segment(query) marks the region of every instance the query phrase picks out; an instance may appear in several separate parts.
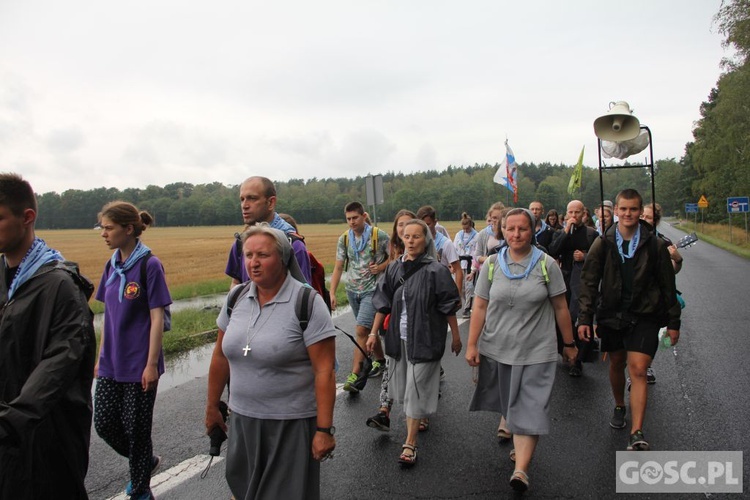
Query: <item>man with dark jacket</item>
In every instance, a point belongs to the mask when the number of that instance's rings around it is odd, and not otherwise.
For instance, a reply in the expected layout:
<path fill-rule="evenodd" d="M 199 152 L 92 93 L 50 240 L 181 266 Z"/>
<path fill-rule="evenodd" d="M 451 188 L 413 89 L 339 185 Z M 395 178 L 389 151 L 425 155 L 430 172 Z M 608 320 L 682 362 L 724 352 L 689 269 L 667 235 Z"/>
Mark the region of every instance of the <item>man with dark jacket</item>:
<path fill-rule="evenodd" d="M 556 232 L 554 229 L 547 225 L 544 219 L 544 205 L 539 201 L 535 201 L 530 202 L 529 209 L 536 219 L 536 225 L 534 230 L 535 234 L 535 242 L 543 248 L 543 250 L 548 251 Z"/>
<path fill-rule="evenodd" d="M 58 498 L 87 499 L 84 481 L 87 470 L 92 415 L 91 390 L 95 357 L 95 341 L 92 315 L 87 302 L 93 288 L 92 283 L 80 275 L 76 264 L 65 261 L 60 253 L 48 247 L 34 232 L 37 208 L 34 192 L 29 184 L 16 174 L 0 174 L 0 251 L 3 255 L 0 267 L 0 448 L 0 498 L 27 499 Z"/>
<path fill-rule="evenodd" d="M 566 298 L 568 302 L 570 315 L 573 321 L 578 317 L 578 300 L 581 272 L 586 255 L 597 235 L 596 229 L 587 226 L 583 223 L 584 205 L 580 200 L 573 200 L 567 204 L 566 221 L 565 228 L 556 232 L 549 246 L 549 254 L 559 261 L 566 287 Z M 582 362 L 590 352 L 592 344 L 577 340 L 578 356 L 569 370 L 569 375 L 573 377 L 580 377 L 582 373 Z M 558 350 L 562 353 L 562 337 L 558 337 Z"/>
<path fill-rule="evenodd" d="M 642 430 L 647 400 L 647 387 L 646 372 L 657 349 L 659 329 L 665 325 L 673 346 L 679 339 L 680 307 L 676 297 L 674 272 L 666 244 L 652 233 L 646 223 L 639 221 L 643 208 L 642 196 L 634 189 L 626 189 L 617 194 L 615 210 L 619 220 L 608 229 L 603 237 L 596 239 L 587 256 L 582 270 L 579 300 L 578 335 L 584 341 L 591 341 L 593 316 L 596 315 L 602 351 L 610 354 L 609 378 L 616 406 L 609 426 L 619 429 L 626 427 L 624 395 L 625 387 L 625 366 L 627 365 L 632 382 L 630 400 L 632 420 L 628 450 L 646 451 L 649 447 Z"/>

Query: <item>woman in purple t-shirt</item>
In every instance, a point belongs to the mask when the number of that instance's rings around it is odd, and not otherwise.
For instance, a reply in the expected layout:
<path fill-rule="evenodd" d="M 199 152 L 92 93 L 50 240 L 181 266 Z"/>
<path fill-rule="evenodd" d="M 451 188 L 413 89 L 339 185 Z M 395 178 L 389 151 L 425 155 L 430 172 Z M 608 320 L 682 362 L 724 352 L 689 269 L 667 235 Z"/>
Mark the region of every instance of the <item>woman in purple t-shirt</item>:
<path fill-rule="evenodd" d="M 153 221 L 152 216 L 127 202 L 117 201 L 105 205 L 99 215 L 101 234 L 109 248 L 115 251 L 106 265 L 95 298 L 105 304 L 105 315 L 98 360 L 93 374 L 96 378 L 94 423 L 97 434 L 119 454 L 128 458 L 131 480 L 124 491 L 133 498 L 153 499 L 150 488 L 150 478 L 160 464 L 161 458 L 153 454 L 151 436 L 153 410 L 159 377 L 164 371 L 162 340 L 165 322 L 165 309 L 171 302 L 162 264 L 139 239 L 140 235 Z"/>

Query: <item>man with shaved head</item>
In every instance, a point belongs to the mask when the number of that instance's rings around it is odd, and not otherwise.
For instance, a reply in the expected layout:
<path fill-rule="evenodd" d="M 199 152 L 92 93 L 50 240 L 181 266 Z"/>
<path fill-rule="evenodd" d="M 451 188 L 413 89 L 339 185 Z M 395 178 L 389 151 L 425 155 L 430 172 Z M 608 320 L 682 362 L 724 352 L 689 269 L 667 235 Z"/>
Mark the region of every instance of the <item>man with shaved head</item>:
<path fill-rule="evenodd" d="M 580 286 L 580 275 L 586 255 L 598 234 L 595 229 L 585 225 L 583 221 L 584 205 L 580 200 L 572 200 L 567 206 L 566 228 L 557 232 L 549 247 L 549 254 L 560 261 L 564 279 L 567 289 L 566 294 L 571 315 L 574 321 L 578 316 L 578 294 Z M 578 357 L 569 370 L 569 376 L 580 377 L 582 373 L 582 361 L 591 349 L 591 342 L 582 342 L 576 338 L 579 350 Z"/>
<path fill-rule="evenodd" d="M 261 222 L 266 222 L 274 228 L 282 231 L 288 236 L 303 275 L 308 282 L 312 284 L 310 259 L 306 246 L 293 227 L 279 216 L 275 209 L 277 201 L 276 189 L 272 181 L 266 177 L 254 176 L 246 179 L 240 186 L 240 205 L 244 224 L 248 227 Z M 242 247 L 238 242 L 239 235 L 235 235 L 236 239 L 230 250 L 225 273 L 232 278 L 232 287 L 250 280 L 243 262 Z"/>

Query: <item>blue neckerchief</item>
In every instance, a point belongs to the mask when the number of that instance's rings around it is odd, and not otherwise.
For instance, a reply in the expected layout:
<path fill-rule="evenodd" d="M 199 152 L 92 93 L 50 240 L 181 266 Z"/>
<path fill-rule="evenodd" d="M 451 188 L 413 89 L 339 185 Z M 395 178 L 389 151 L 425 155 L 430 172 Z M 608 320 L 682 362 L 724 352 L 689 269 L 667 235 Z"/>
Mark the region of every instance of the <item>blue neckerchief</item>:
<path fill-rule="evenodd" d="M 488 225 L 484 230 L 487 234 L 492 235 L 494 235 L 493 229 L 491 225 Z"/>
<path fill-rule="evenodd" d="M 294 227 L 287 223 L 284 219 L 280 217 L 278 213 L 274 212 L 274 216 L 272 221 L 269 224 L 272 228 L 277 229 L 287 234 L 295 231 Z"/>
<path fill-rule="evenodd" d="M 500 254 L 497 260 L 503 273 L 507 278 L 512 280 L 517 279 L 526 279 L 529 275 L 531 271 L 543 255 L 543 251 L 532 245 L 532 252 L 530 261 L 523 274 L 512 274 L 509 268 L 508 255 L 509 247 L 505 246 L 500 250 Z"/>
<path fill-rule="evenodd" d="M 349 229 L 349 243 L 355 257 L 355 261 L 359 261 L 360 253 L 364 251 L 368 244 L 370 240 L 372 233 L 372 226 L 366 223 L 359 244 L 356 243 L 355 234 L 353 229 Z"/>
<path fill-rule="evenodd" d="M 549 227 L 543 219 L 541 222 L 541 226 L 540 230 L 535 233 L 535 237 L 537 237 L 538 238 L 540 234 L 541 234 Z"/>
<path fill-rule="evenodd" d="M 435 247 L 437 252 L 441 252 L 445 244 L 447 243 L 448 239 L 442 233 L 438 232 L 437 231 L 434 239 L 435 245 Z"/>
<path fill-rule="evenodd" d="M 125 273 L 129 270 L 144 256 L 151 250 L 138 239 L 135 248 L 124 263 L 122 263 L 117 260 L 121 250 L 117 249 L 114 251 L 110 261 L 113 272 L 106 281 L 105 286 L 107 286 L 115 280 L 116 276 L 120 277 L 119 293 L 118 295 L 120 303 L 122 301 L 126 284 L 126 278 Z M 145 287 L 146 283 L 142 283 L 141 286 Z"/>
<path fill-rule="evenodd" d="M 640 237 L 640 227 L 636 228 L 635 234 L 629 243 L 628 250 L 627 254 L 622 251 L 622 246 L 624 239 L 619 231 L 619 224 L 615 227 L 615 231 L 616 245 L 622 262 L 624 263 L 626 258 L 629 259 L 633 258 L 634 255 L 639 243 Z"/>
<path fill-rule="evenodd" d="M 8 291 L 8 301 L 10 301 L 18 288 L 32 277 L 39 268 L 45 264 L 52 261 L 64 261 L 63 257 L 58 251 L 48 247 L 44 241 L 40 238 L 36 237 L 31 246 L 24 257 L 21 261 Z"/>
<path fill-rule="evenodd" d="M 465 250 L 467 245 L 469 245 L 476 235 L 478 234 L 476 230 L 473 227 L 468 240 L 465 240 L 466 234 L 466 232 L 462 230 L 460 233 L 460 244 L 463 250 Z"/>

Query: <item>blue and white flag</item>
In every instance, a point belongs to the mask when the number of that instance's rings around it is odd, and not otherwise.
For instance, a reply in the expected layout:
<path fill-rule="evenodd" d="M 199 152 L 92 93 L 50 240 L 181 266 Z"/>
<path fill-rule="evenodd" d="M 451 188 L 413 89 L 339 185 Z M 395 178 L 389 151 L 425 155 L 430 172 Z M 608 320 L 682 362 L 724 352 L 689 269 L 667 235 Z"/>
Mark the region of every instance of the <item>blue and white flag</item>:
<path fill-rule="evenodd" d="M 509 145 L 507 139 L 505 142 L 506 150 L 506 154 L 493 179 L 494 182 L 504 186 L 512 192 L 514 196 L 514 202 L 517 203 L 518 199 L 517 168 L 515 157 Z"/>

